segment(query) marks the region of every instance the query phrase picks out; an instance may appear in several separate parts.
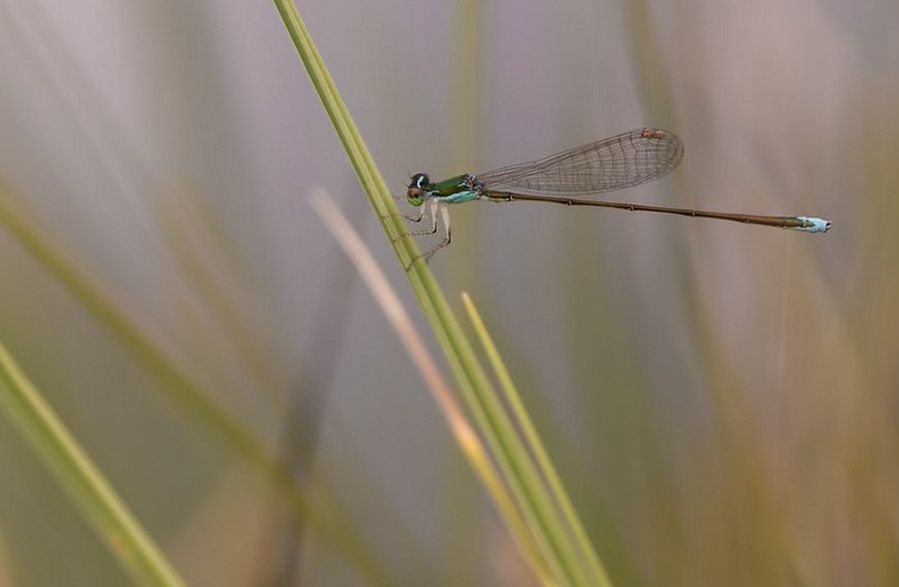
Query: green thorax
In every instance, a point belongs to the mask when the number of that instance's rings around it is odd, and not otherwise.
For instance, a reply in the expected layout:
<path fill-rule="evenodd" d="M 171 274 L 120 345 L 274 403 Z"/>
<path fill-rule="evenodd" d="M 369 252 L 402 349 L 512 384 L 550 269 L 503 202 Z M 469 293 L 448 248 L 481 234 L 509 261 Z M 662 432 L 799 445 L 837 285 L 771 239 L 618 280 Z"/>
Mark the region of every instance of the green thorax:
<path fill-rule="evenodd" d="M 446 203 L 461 203 L 473 200 L 478 198 L 480 194 L 472 185 L 471 176 L 467 174 L 463 174 L 436 183 L 432 183 L 429 189 L 431 196 Z"/>

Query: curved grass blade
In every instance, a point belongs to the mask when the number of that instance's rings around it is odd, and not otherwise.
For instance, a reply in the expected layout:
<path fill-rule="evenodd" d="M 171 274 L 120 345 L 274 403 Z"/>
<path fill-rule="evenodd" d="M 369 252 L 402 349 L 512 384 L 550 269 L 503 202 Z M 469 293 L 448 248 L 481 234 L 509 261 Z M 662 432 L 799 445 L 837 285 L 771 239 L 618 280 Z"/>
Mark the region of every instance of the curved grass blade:
<path fill-rule="evenodd" d="M 110 485 L 67 429 L 57 415 L 22 371 L 5 347 L 0 342 L 0 405 L 20 431 L 28 440 L 99 537 L 126 572 L 136 583 L 149 586 L 179 587 L 186 584 Z"/>
<path fill-rule="evenodd" d="M 213 394 L 178 365 L 140 326 L 136 321 L 55 243 L 15 207 L 0 181 L 0 223 L 103 324 L 107 327 L 162 384 L 160 389 L 187 415 L 223 440 L 227 446 L 260 470 L 268 477 L 295 514 L 303 517 L 318 534 L 344 556 L 372 583 L 388 586 L 391 582 L 360 537 L 351 532 L 351 526 L 341 523 L 342 512 L 330 509 L 317 502 L 313 493 L 298 486 L 290 471 L 242 423 L 213 399 Z"/>

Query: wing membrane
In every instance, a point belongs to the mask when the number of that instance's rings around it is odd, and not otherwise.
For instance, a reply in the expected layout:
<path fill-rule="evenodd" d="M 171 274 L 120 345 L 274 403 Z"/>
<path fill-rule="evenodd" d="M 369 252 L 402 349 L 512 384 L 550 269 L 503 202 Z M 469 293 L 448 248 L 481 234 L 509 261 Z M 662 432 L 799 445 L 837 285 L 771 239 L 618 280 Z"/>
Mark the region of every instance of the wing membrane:
<path fill-rule="evenodd" d="M 477 179 L 487 190 L 513 190 L 523 193 L 540 194 L 584 195 L 622 189 L 658 179 L 668 173 L 679 164 L 683 156 L 684 147 L 677 135 L 660 129 L 642 128 L 570 149 L 554 155 L 533 161 L 509 166 L 478 175 Z"/>

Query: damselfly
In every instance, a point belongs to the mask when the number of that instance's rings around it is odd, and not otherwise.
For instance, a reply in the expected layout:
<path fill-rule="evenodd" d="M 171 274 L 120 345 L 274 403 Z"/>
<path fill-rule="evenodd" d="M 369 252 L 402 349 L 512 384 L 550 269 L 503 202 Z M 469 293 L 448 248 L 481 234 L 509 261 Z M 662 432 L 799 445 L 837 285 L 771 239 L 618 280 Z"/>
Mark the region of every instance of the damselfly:
<path fill-rule="evenodd" d="M 448 205 L 477 200 L 496 202 L 526 201 L 555 203 L 571 206 L 589 206 L 661 213 L 732 221 L 815 233 L 828 231 L 831 221 L 811 216 L 776 216 L 730 213 L 612 201 L 577 199 L 573 197 L 608 192 L 638 185 L 660 178 L 676 167 L 683 157 L 684 145 L 674 133 L 655 128 L 642 128 L 577 147 L 538 160 L 512 165 L 477 175 L 465 174 L 433 183 L 425 173 L 414 173 L 407 190 L 406 201 L 420 210 L 417 216 L 403 216 L 408 220 L 420 223 L 427 210 L 431 227 L 409 233 L 414 236 L 438 233 L 438 216 L 443 222 L 445 235 L 442 241 L 421 256 L 426 259 L 452 242 Z"/>

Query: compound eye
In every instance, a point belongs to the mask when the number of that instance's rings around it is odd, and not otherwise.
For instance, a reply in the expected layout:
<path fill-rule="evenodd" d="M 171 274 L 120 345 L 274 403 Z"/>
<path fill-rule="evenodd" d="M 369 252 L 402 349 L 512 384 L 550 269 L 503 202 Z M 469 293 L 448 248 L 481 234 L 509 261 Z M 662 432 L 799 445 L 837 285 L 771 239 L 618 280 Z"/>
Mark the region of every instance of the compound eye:
<path fill-rule="evenodd" d="M 412 176 L 412 179 L 409 187 L 414 187 L 420 189 L 424 189 L 430 185 L 430 181 L 427 175 L 423 173 L 417 173 Z"/>

